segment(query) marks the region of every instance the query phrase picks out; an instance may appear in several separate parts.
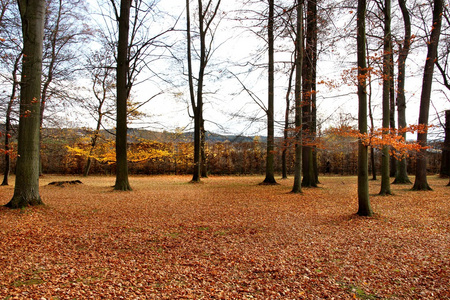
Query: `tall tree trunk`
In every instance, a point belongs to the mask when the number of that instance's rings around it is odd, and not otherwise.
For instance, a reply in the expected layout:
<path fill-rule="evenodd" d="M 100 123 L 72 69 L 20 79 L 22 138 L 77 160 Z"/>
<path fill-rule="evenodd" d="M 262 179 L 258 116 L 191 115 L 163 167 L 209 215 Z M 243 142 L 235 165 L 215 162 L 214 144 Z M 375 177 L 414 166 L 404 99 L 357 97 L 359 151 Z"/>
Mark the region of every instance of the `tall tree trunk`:
<path fill-rule="evenodd" d="M 200 48 L 200 62 L 198 78 L 196 100 L 196 108 L 194 112 L 194 166 L 192 182 L 199 182 L 201 178 L 202 166 L 202 158 L 201 154 L 202 150 L 202 137 L 201 139 L 202 132 L 203 110 L 203 87 L 205 70 L 207 62 L 206 53 L 206 32 L 204 27 L 204 23 L 205 13 L 203 12 L 202 1 L 198 0 L 199 26 Z"/>
<path fill-rule="evenodd" d="M 314 128 L 312 126 L 312 95 L 316 92 L 312 89 L 313 83 L 313 77 L 314 45 L 315 35 L 316 31 L 315 24 L 316 13 L 315 15 L 316 5 L 315 0 L 308 0 L 307 4 L 306 23 L 306 38 L 303 68 L 303 130 L 307 133 L 308 145 L 304 146 L 302 151 L 303 175 L 302 186 L 307 187 L 315 187 L 317 186 L 314 173 L 312 145 Z"/>
<path fill-rule="evenodd" d="M 368 86 L 369 90 L 368 98 L 368 114 L 370 122 L 370 136 L 373 136 L 374 132 L 374 122 L 372 106 L 372 81 L 370 75 L 369 76 L 369 82 Z M 372 173 L 372 180 L 376 181 L 377 179 L 377 172 L 375 156 L 375 148 L 371 145 L 369 146 L 370 150 L 370 161 Z M 370 66 L 370 61 L 368 57 L 369 56 L 367 44 L 367 39 L 366 41 L 366 66 Z"/>
<path fill-rule="evenodd" d="M 399 131 L 407 127 L 406 116 L 405 82 L 406 74 L 406 60 L 409 53 L 411 38 L 411 22 L 409 12 L 406 6 L 406 0 L 399 0 L 399 5 L 401 9 L 403 17 L 405 32 L 403 44 L 400 46 L 398 62 L 398 74 L 397 102 L 398 124 Z M 397 165 L 396 177 L 393 183 L 396 184 L 408 184 L 412 183 L 408 177 L 406 156 L 403 156 Z M 406 140 L 406 131 L 402 135 L 404 140 Z"/>
<path fill-rule="evenodd" d="M 190 97 L 191 105 L 193 110 L 194 118 L 194 158 L 193 175 L 192 182 L 199 182 L 200 180 L 200 144 L 199 146 L 200 140 L 196 138 L 196 131 L 197 121 L 196 116 L 198 112 L 195 95 L 193 79 L 192 62 L 191 36 L 190 8 L 189 0 L 186 0 L 186 15 L 187 45 L 187 53 L 188 73 L 188 77 Z"/>
<path fill-rule="evenodd" d="M 285 100 L 286 100 L 285 116 L 284 125 L 284 135 L 282 155 L 282 179 L 287 179 L 287 154 L 289 146 L 289 126 L 290 104 L 290 96 L 292 88 L 292 83 L 293 77 L 295 70 L 295 62 L 294 62 L 291 67 L 289 78 L 287 91 Z"/>
<path fill-rule="evenodd" d="M 367 71 L 366 58 L 366 39 L 365 24 L 366 0 L 358 0 L 357 17 L 357 49 L 358 81 L 358 97 L 359 103 L 358 122 L 359 132 L 363 135 L 367 134 L 367 105 L 366 82 Z M 361 216 L 370 216 L 373 214 L 370 203 L 368 180 L 368 146 L 360 139 L 358 143 L 358 210 L 357 214 Z"/>
<path fill-rule="evenodd" d="M 313 6 L 311 10 L 311 24 L 312 22 L 311 29 L 313 38 L 311 48 L 312 46 L 312 66 L 311 87 L 312 91 L 311 98 L 311 124 L 312 130 L 311 134 L 313 142 L 316 143 L 317 133 L 317 83 L 316 85 L 317 77 L 317 66 L 318 52 L 317 48 L 318 40 L 317 15 L 317 1 L 311 1 Z M 313 152 L 312 157 L 313 178 L 315 186 L 320 183 L 319 180 L 319 175 L 317 153 L 317 146 L 314 145 L 312 149 Z"/>
<path fill-rule="evenodd" d="M 116 190 L 126 191 L 131 190 L 128 178 L 127 142 L 127 102 L 129 94 L 129 83 L 127 77 L 129 69 L 128 49 L 129 24 L 131 0 L 121 0 L 119 22 L 119 30 L 117 64 L 117 112 L 116 135 L 116 180 L 114 188 Z"/>
<path fill-rule="evenodd" d="M 372 172 L 372 180 L 377 180 L 377 173 L 375 155 L 375 148 L 371 146 L 370 147 L 370 160 Z M 372 92 L 369 93 L 368 101 L 368 105 L 370 124 L 371 124 L 370 131 L 370 135 L 372 136 L 374 132 L 374 121 L 372 109 L 372 100 L 371 102 L 372 96 Z M 369 87 L 371 91 L 371 83 L 369 83 Z"/>
<path fill-rule="evenodd" d="M 295 86 L 295 155 L 294 181 L 293 186 L 292 193 L 302 193 L 301 183 L 302 163 L 302 89 L 302 75 L 303 67 L 302 69 L 303 59 L 303 1 L 299 0 L 297 2 L 297 18 L 296 31 L 295 54 L 295 72 L 296 70 Z"/>
<path fill-rule="evenodd" d="M 429 42 L 426 61 L 424 71 L 421 97 L 418 124 L 426 126 L 428 125 L 429 110 L 434 68 L 435 61 L 437 58 L 437 50 L 440 36 L 443 6 L 443 0 L 435 0 L 434 3 L 432 28 Z M 422 149 L 416 156 L 416 175 L 413 190 L 429 190 L 431 189 L 427 181 L 427 166 L 426 149 Z M 427 145 L 427 131 L 423 132 L 419 132 L 417 136 L 417 143 L 424 147 Z"/>
<path fill-rule="evenodd" d="M 391 72 L 390 81 L 390 130 L 391 134 L 396 134 L 395 110 L 396 105 L 395 104 L 395 96 L 394 73 L 394 55 L 393 53 L 394 51 L 392 47 L 392 38 L 390 47 L 391 51 L 390 56 L 390 70 Z M 395 178 L 397 171 L 397 158 L 391 154 L 390 159 L 390 176 L 391 178 Z M 393 146 L 389 147 L 393 150 L 394 150 Z"/>
<path fill-rule="evenodd" d="M 267 133 L 266 168 L 266 176 L 262 184 L 277 184 L 274 175 L 274 0 L 269 0 L 269 9 L 268 24 L 267 28 L 268 32 L 268 54 L 269 58 L 268 67 L 268 97 L 267 120 Z"/>
<path fill-rule="evenodd" d="M 5 129 L 4 150 L 5 150 L 4 157 L 4 177 L 1 186 L 9 185 L 9 177 L 11 165 L 10 152 L 10 137 L 12 129 L 11 122 L 11 118 L 12 108 L 16 97 L 16 93 L 19 82 L 17 79 L 17 73 L 19 68 L 19 64 L 23 54 L 19 54 L 15 60 L 14 67 L 12 73 L 12 77 L 13 81 L 12 90 L 11 94 L 6 111 Z"/>
<path fill-rule="evenodd" d="M 45 0 L 36 0 L 32 1 L 18 0 L 18 3 L 22 21 L 23 47 L 22 75 L 21 80 L 20 107 L 18 144 L 18 156 L 16 168 L 16 179 L 13 198 L 5 205 L 11 208 L 20 208 L 32 205 L 39 205 L 43 203 L 39 193 L 39 150 L 40 100 L 41 86 L 42 62 L 44 27 L 44 23 L 46 4 Z"/>
<path fill-rule="evenodd" d="M 190 13 L 189 0 L 186 0 L 187 28 L 187 40 L 188 61 L 189 83 L 191 103 L 194 115 L 194 158 L 193 177 L 191 182 L 200 182 L 202 174 L 202 142 L 202 134 L 204 134 L 203 101 L 203 89 L 205 72 L 211 53 L 211 49 L 207 47 L 206 38 L 212 22 L 218 12 L 221 1 L 218 0 L 214 8 L 211 7 L 212 1 L 208 0 L 205 10 L 203 10 L 202 0 L 198 0 L 199 29 L 200 47 L 199 53 L 200 55 L 198 79 L 197 80 L 197 93 L 195 96 L 194 89 L 192 67 L 191 40 Z"/>
<path fill-rule="evenodd" d="M 391 32 L 390 28 L 391 18 L 391 0 L 385 0 L 384 7 L 384 42 L 383 65 L 383 102 L 382 100 L 383 116 L 382 127 L 383 140 L 386 140 L 390 130 L 390 99 L 391 65 L 390 61 L 391 55 Z M 383 146 L 382 153 L 381 187 L 379 195 L 391 195 L 390 182 L 390 174 L 389 170 L 390 158 L 390 148 L 387 144 Z"/>
<path fill-rule="evenodd" d="M 445 136 L 442 150 L 441 163 L 440 175 L 443 176 L 449 176 L 450 174 L 450 110 L 446 110 L 445 113 Z"/>

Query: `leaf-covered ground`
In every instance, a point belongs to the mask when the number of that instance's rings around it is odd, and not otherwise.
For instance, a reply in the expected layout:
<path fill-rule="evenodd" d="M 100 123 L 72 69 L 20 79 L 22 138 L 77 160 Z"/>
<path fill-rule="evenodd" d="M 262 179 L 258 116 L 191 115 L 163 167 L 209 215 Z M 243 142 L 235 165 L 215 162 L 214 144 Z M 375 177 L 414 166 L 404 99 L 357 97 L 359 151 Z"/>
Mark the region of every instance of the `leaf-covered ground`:
<path fill-rule="evenodd" d="M 323 177 L 319 188 L 305 189 L 303 195 L 289 194 L 293 180 L 280 180 L 278 186 L 258 186 L 263 177 L 214 177 L 204 180 L 204 184 L 189 184 L 189 176 L 131 177 L 132 192 L 113 192 L 114 177 L 90 177 L 82 180 L 84 184 L 62 187 L 46 185 L 51 181 L 80 179 L 72 177 L 45 176 L 41 180 L 41 194 L 46 206 L 19 210 L 0 209 L 0 299 L 354 299 L 450 299 L 450 254 L 449 250 L 450 188 L 445 186 L 448 180 L 431 177 L 429 181 L 434 190 L 429 192 L 412 192 L 409 185 L 392 186 L 395 196 L 378 196 L 379 182 L 371 182 L 371 200 L 376 216 L 371 218 L 357 217 L 356 177 Z M 0 204 L 7 204 L 13 193 L 13 187 L 0 187 Z"/>

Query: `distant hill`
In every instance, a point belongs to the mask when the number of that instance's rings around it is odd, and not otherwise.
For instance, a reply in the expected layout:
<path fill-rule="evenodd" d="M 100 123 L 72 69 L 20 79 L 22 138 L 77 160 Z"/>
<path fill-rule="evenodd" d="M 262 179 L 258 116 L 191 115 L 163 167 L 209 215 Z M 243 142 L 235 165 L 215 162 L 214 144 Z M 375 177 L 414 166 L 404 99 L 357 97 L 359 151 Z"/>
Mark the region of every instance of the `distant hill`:
<path fill-rule="evenodd" d="M 139 129 L 128 128 L 129 137 L 130 141 L 142 139 L 151 140 L 155 140 L 161 142 L 173 142 L 177 141 L 192 142 L 194 137 L 194 132 L 189 132 L 177 133 L 165 131 L 161 132 Z M 225 135 L 207 132 L 206 133 L 206 142 L 223 142 L 228 141 L 233 143 L 246 142 L 251 142 L 254 140 L 254 136 L 229 135 Z M 260 137 L 260 142 L 265 142 L 267 137 Z"/>

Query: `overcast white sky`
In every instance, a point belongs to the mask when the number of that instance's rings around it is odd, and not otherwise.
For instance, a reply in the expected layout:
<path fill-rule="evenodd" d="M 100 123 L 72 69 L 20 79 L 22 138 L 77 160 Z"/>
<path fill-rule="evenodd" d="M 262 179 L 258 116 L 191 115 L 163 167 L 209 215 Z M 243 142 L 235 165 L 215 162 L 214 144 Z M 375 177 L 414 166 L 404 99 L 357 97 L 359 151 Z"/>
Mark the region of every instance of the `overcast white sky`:
<path fill-rule="evenodd" d="M 237 68 L 235 62 L 243 63 L 261 47 L 261 40 L 240 27 L 238 22 L 224 19 L 221 23 L 217 33 L 215 45 L 220 47 L 211 59 L 210 70 L 213 74 L 206 79 L 205 90 L 212 93 L 206 95 L 204 116 L 207 121 L 206 129 L 212 132 L 230 134 L 266 135 L 264 113 L 246 93 L 234 94 L 242 88 L 237 80 L 230 75 L 227 71 L 242 72 L 245 68 Z M 187 97 L 187 86 L 172 89 L 148 103 L 142 109 L 151 116 L 140 122 L 135 122 L 129 127 L 144 127 L 148 129 L 166 130 L 170 131 L 176 128 L 190 128 L 191 121 L 188 114 Z M 357 103 L 356 88 L 343 85 L 337 88 L 329 89 L 323 85 L 319 85 L 317 97 L 319 118 L 327 121 L 323 128 L 336 124 L 336 114 L 350 114 L 357 117 Z M 319 57 L 318 80 L 335 80 L 339 82 L 343 70 L 355 66 L 356 57 L 347 51 L 349 41 L 342 40 L 334 51 L 327 51 Z M 407 82 L 407 123 L 412 124 L 417 123 L 421 88 L 421 69 L 425 61 L 426 52 L 411 54 L 408 61 L 408 71 L 411 75 Z M 239 77 L 251 91 L 266 103 L 267 95 L 267 79 L 266 72 L 262 70 L 248 75 L 242 73 Z M 285 103 L 286 75 L 281 73 L 277 75 L 275 102 L 276 118 L 280 123 L 284 118 Z M 181 30 L 185 29 L 184 12 L 184 1 L 160 0 L 162 10 L 170 11 L 173 16 L 183 16 L 176 28 Z M 449 102 L 441 91 L 442 87 L 435 82 L 432 101 L 439 112 L 450 108 Z M 153 91 L 159 88 L 153 84 L 144 82 L 133 89 L 134 100 L 142 101 Z M 381 127 L 381 93 L 378 83 L 374 83 L 372 96 L 377 125 Z M 181 76 L 180 70 L 166 62 L 156 64 L 163 74 L 171 69 L 174 77 Z M 228 12 L 235 10 L 239 1 L 224 0 L 222 5 L 223 9 Z M 352 17 L 341 12 L 338 24 L 346 24 Z M 290 56 L 285 53 L 276 53 L 276 61 L 286 61 Z M 245 116 L 250 118 L 256 115 L 262 120 L 250 125 Z M 434 120 L 435 112 L 432 106 L 430 113 L 430 120 Z M 231 117 L 237 111 L 241 112 L 243 118 Z M 185 34 L 179 31 L 176 38 L 183 40 Z M 267 58 L 263 56 L 259 63 L 265 63 Z M 282 134 L 281 122 L 277 134 Z M 223 76 L 219 81 L 215 76 Z"/>

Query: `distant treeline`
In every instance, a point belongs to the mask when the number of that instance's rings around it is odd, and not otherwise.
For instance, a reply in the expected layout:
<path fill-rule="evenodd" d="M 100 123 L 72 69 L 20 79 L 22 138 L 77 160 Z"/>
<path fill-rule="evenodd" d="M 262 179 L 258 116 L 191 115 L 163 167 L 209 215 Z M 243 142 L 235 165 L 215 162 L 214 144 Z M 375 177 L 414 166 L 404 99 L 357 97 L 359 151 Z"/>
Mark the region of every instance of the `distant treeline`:
<path fill-rule="evenodd" d="M 134 174 L 187 174 L 191 173 L 193 161 L 193 145 L 189 134 L 160 133 L 147 131 L 134 131 L 129 140 L 129 173 Z M 266 144 L 264 138 L 208 135 L 206 146 L 207 173 L 215 175 L 236 175 L 263 174 L 265 170 L 265 162 Z M 85 131 L 77 129 L 64 130 L 54 129 L 45 131 L 41 149 L 42 172 L 49 174 L 83 174 L 90 148 L 90 135 Z M 317 150 L 319 174 L 356 175 L 357 169 L 357 144 L 355 140 L 350 138 L 333 136 L 323 136 Z M 92 162 L 89 174 L 115 174 L 114 151 L 113 137 L 108 132 L 102 132 L 100 142 L 91 154 Z M 441 151 L 428 151 L 428 173 L 440 173 Z M 281 153 L 284 148 L 282 140 L 278 139 L 278 145 L 275 158 L 275 171 L 280 174 L 282 169 L 281 158 Z M 294 168 L 293 145 L 287 147 L 287 171 L 292 175 Z M 408 160 L 408 173 L 414 173 L 415 169 L 414 153 Z M 375 149 L 376 170 L 380 170 L 381 152 Z M 13 150 L 12 165 L 13 172 L 15 165 L 15 158 Z M 3 170 L 3 160 L 0 160 L 0 166 Z M 440 144 L 436 144 L 434 149 L 439 148 Z"/>

